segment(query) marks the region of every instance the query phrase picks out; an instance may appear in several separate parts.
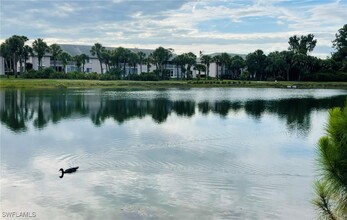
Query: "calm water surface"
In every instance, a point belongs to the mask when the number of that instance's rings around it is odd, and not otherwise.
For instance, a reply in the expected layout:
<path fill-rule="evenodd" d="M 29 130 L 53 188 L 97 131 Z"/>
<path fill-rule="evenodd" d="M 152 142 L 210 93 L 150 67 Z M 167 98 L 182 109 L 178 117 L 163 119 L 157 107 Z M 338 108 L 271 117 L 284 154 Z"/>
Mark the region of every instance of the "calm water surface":
<path fill-rule="evenodd" d="M 315 156 L 315 146 L 320 136 L 324 135 L 324 126 L 328 117 L 328 109 L 337 106 L 343 106 L 347 98 L 347 90 L 229 89 L 201 89 L 179 90 L 174 89 L 153 91 L 77 90 L 0 90 L 1 147 L 1 212 L 35 212 L 38 219 L 315 219 L 315 211 L 310 202 L 314 196 L 312 185 L 316 175 Z M 58 169 L 79 166 L 79 171 L 60 179 Z"/>

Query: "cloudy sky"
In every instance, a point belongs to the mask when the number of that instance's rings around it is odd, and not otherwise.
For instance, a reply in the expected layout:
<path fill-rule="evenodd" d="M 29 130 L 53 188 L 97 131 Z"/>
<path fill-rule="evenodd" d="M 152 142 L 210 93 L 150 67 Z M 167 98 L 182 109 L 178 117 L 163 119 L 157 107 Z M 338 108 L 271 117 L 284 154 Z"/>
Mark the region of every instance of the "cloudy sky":
<path fill-rule="evenodd" d="M 260 48 L 267 53 L 276 50 L 285 50 L 288 46 L 288 38 L 295 34 L 301 35 L 311 33 L 315 35 L 318 42 L 313 54 L 323 58 L 330 55 L 332 43 L 335 33 L 347 22 L 347 0 L 198 0 L 194 1 L 178 0 L 72 0 L 1 0 L 1 27 L 0 38 L 1 42 L 14 34 L 26 36 L 32 40 L 38 38 L 43 38 L 49 43 L 67 43 L 89 45 L 99 42 L 106 46 L 121 46 L 131 48 L 135 47 L 152 49 L 161 46 L 173 48 L 176 53 L 192 51 L 197 54 L 201 51 L 206 54 L 215 52 L 248 53 Z"/>

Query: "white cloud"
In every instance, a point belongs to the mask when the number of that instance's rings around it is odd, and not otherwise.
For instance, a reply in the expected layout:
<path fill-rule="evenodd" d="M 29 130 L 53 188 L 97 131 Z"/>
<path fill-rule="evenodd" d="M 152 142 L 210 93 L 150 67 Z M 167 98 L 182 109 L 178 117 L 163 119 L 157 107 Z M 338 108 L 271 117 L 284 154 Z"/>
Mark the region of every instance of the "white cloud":
<path fill-rule="evenodd" d="M 286 49 L 288 38 L 294 34 L 299 35 L 313 33 L 318 40 L 317 47 L 317 53 L 328 55 L 331 51 L 327 50 L 337 31 L 345 22 L 345 11 L 347 11 L 347 5 L 340 1 L 332 2 L 316 2 L 312 1 L 302 2 L 296 6 L 290 1 L 283 0 L 231 1 L 213 1 L 173 2 L 160 2 L 148 1 L 140 2 L 136 1 L 126 2 L 122 0 L 105 1 L 101 4 L 96 1 L 81 1 L 54 3 L 44 5 L 26 4 L 27 10 L 19 16 L 8 14 L 8 9 L 19 3 L 8 4 L 1 8 L 2 30 L 1 41 L 13 34 L 26 35 L 30 38 L 43 38 L 48 41 L 64 43 L 92 44 L 98 41 L 107 46 L 135 46 L 139 48 L 152 48 L 159 45 L 168 46 L 183 52 L 192 51 L 197 52 L 201 50 L 214 52 L 227 48 L 231 48 L 233 52 L 248 53 L 259 48 L 268 51 L 272 49 Z"/>

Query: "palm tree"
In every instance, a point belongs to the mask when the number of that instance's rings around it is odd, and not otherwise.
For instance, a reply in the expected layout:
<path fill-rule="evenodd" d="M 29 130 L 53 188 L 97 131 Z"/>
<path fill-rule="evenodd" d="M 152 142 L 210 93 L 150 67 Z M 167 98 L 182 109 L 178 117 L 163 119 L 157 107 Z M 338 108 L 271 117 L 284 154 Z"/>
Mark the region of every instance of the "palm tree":
<path fill-rule="evenodd" d="M 177 75 L 176 76 L 178 80 L 179 78 L 179 67 L 181 66 L 182 60 L 181 56 L 179 55 L 177 56 L 172 59 L 172 61 L 176 66 L 176 71 Z"/>
<path fill-rule="evenodd" d="M 72 58 L 76 63 L 76 67 L 77 66 L 79 73 L 81 71 L 82 61 L 81 56 L 79 55 L 77 55 Z"/>
<path fill-rule="evenodd" d="M 159 47 L 153 51 L 152 56 L 153 61 L 156 65 L 156 69 L 158 70 L 161 75 L 162 79 L 164 78 L 164 74 L 163 72 L 164 68 L 164 64 L 171 58 L 173 53 L 173 49 L 170 48 L 166 49 L 162 47 Z"/>
<path fill-rule="evenodd" d="M 226 68 L 228 64 L 230 61 L 230 55 L 227 53 L 222 53 L 220 56 L 220 61 L 222 66 L 221 77 L 224 73 L 224 76 L 227 72 L 227 68 Z"/>
<path fill-rule="evenodd" d="M 139 61 L 139 59 L 137 53 L 135 53 L 131 51 L 130 52 L 128 55 L 128 61 L 129 67 L 133 67 L 132 75 L 133 74 L 137 73 L 136 72 L 136 66 Z M 130 70 L 129 71 L 130 73 Z"/>
<path fill-rule="evenodd" d="M 197 58 L 195 54 L 191 52 L 187 53 L 185 53 L 184 56 L 185 56 L 184 60 L 187 66 L 187 78 L 190 78 L 192 75 L 191 67 L 195 65 L 196 63 L 196 58 Z"/>
<path fill-rule="evenodd" d="M 27 71 L 26 67 L 27 65 L 27 60 L 28 60 L 30 55 L 33 56 L 33 50 L 29 45 L 25 45 L 23 49 L 23 54 L 24 66 L 25 71 Z"/>
<path fill-rule="evenodd" d="M 42 59 L 44 55 L 48 52 L 49 52 L 49 46 L 42 40 L 44 39 L 39 38 L 38 39 L 34 41 L 32 45 L 33 49 L 37 54 L 38 58 L 38 62 L 39 68 L 40 70 L 42 66 Z"/>
<path fill-rule="evenodd" d="M 9 45 L 5 42 L 4 41 L 1 45 L 0 52 L 0 56 L 4 58 L 5 69 L 5 73 L 6 75 L 6 70 L 10 69 L 11 65 L 11 56 L 8 46 Z M 9 78 L 9 75 L 8 76 Z"/>
<path fill-rule="evenodd" d="M 219 77 L 219 66 L 221 63 L 221 56 L 219 55 L 215 55 L 213 58 L 213 60 L 216 64 L 216 76 L 218 80 Z"/>
<path fill-rule="evenodd" d="M 200 79 L 201 71 L 206 71 L 206 69 L 205 65 L 201 64 L 195 64 L 194 69 L 198 71 L 198 77 L 196 78 Z"/>
<path fill-rule="evenodd" d="M 54 68 L 56 71 L 56 62 L 60 54 L 63 52 L 61 48 L 58 44 L 52 44 L 51 46 L 50 44 L 51 59 L 53 60 L 54 64 Z"/>
<path fill-rule="evenodd" d="M 12 58 L 13 71 L 15 75 L 16 79 L 17 77 L 17 67 L 18 57 L 20 57 L 22 53 L 25 41 L 28 39 L 24 36 L 13 35 L 13 36 L 5 40 L 5 44 L 4 48 L 6 48 L 6 50 Z"/>
<path fill-rule="evenodd" d="M 92 55 L 97 57 L 100 63 L 101 73 L 102 74 L 103 74 L 102 61 L 103 63 L 102 57 L 102 53 L 105 49 L 105 47 L 104 47 L 99 43 L 95 43 L 92 47 L 90 51 L 90 52 Z"/>
<path fill-rule="evenodd" d="M 147 73 L 149 73 L 151 65 L 153 62 L 152 54 L 153 53 L 149 54 L 147 58 L 145 58 L 145 61 L 147 69 Z"/>
<path fill-rule="evenodd" d="M 20 74 L 24 73 L 23 72 L 23 64 L 25 48 L 24 43 L 29 40 L 26 36 L 20 36 L 21 40 L 22 38 L 23 45 L 20 49 L 18 56 L 19 58 L 20 70 Z"/>
<path fill-rule="evenodd" d="M 111 62 L 111 51 L 106 49 L 104 49 L 103 51 L 102 49 L 101 56 L 102 60 L 104 63 L 106 68 L 106 72 L 110 70 L 109 66 Z"/>
<path fill-rule="evenodd" d="M 140 51 L 136 54 L 138 55 L 138 59 L 140 67 L 140 73 L 142 73 L 142 65 L 144 62 L 146 58 L 146 54 L 144 52 Z"/>
<path fill-rule="evenodd" d="M 89 61 L 89 56 L 83 53 L 79 55 L 81 60 L 82 66 L 82 72 L 84 73 L 85 72 L 85 68 L 84 67 L 87 61 L 88 63 Z"/>
<path fill-rule="evenodd" d="M 213 60 L 211 56 L 207 55 L 202 55 L 201 60 L 202 63 L 206 65 L 206 70 L 207 78 L 209 78 L 209 70 L 210 64 Z"/>
<path fill-rule="evenodd" d="M 316 191 L 317 197 L 313 202 L 321 213 L 321 218 L 334 220 L 343 219 L 347 219 L 347 141 L 347 101 L 343 109 L 339 108 L 335 108 L 329 111 L 329 120 L 327 128 L 327 136 L 322 137 L 319 141 L 318 149 L 319 153 L 318 164 L 321 169 L 321 178 L 316 183 Z"/>
<path fill-rule="evenodd" d="M 67 53 L 66 52 L 62 52 L 59 56 L 59 59 L 62 63 L 64 69 L 64 73 L 66 73 L 66 66 L 69 60 L 71 60 L 71 56 Z"/>

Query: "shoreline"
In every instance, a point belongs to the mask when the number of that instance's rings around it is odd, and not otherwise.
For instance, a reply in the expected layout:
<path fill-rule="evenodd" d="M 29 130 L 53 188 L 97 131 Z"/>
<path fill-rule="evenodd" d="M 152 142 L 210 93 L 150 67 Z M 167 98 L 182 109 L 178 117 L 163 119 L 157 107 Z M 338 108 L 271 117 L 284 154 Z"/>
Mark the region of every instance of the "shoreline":
<path fill-rule="evenodd" d="M 269 81 L 252 81 L 230 80 L 195 80 L 185 81 L 177 80 L 155 81 L 136 81 L 120 80 L 112 81 L 90 80 L 53 79 L 28 79 L 0 78 L 0 89 L 65 89 L 78 89 L 93 88 L 128 89 L 155 89 L 178 88 L 256 88 L 276 88 L 299 89 L 347 89 L 347 82 L 301 82 L 281 81 L 277 82 Z"/>

